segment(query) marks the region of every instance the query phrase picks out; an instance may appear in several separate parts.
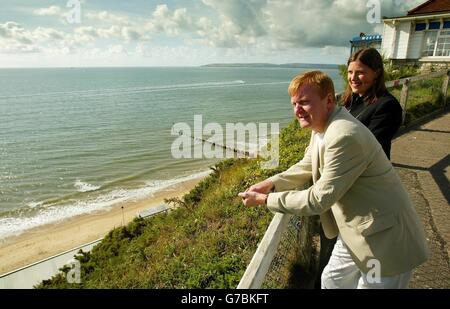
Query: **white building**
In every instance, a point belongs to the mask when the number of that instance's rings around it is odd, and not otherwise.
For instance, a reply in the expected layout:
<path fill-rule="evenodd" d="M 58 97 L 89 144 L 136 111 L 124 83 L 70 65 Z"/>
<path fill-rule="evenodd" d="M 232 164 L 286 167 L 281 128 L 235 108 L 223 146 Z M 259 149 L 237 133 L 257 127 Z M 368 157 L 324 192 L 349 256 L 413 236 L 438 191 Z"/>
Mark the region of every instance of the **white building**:
<path fill-rule="evenodd" d="M 408 12 L 407 16 L 388 18 L 383 18 L 384 24 L 383 37 L 381 49 L 383 55 L 394 63 L 406 63 L 431 64 L 442 66 L 450 66 L 450 0 L 429 0 Z"/>

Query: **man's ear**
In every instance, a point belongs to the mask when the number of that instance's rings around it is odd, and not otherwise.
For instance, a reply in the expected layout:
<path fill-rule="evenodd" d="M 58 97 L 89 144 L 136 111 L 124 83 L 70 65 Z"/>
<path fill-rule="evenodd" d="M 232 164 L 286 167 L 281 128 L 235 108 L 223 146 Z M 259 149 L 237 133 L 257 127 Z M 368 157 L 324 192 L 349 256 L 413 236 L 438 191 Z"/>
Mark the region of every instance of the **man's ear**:
<path fill-rule="evenodd" d="M 327 95 L 327 108 L 330 110 L 334 108 L 332 107 L 334 107 L 336 103 L 334 95 L 335 94 L 329 93 Z"/>

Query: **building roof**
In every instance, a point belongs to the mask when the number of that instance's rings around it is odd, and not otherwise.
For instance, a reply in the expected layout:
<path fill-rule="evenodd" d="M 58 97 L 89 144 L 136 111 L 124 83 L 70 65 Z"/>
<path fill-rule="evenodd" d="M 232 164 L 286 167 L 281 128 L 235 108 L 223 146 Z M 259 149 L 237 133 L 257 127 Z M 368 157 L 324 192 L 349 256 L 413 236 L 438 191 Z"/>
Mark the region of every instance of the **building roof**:
<path fill-rule="evenodd" d="M 429 0 L 409 11 L 408 12 L 407 16 L 423 14 L 438 13 L 447 12 L 445 11 L 450 11 L 450 0 Z"/>
<path fill-rule="evenodd" d="M 446 12 L 435 13 L 425 14 L 421 14 L 405 16 L 395 17 L 387 17 L 383 16 L 383 20 L 386 24 L 386 22 L 391 22 L 396 20 L 407 21 L 423 21 L 427 19 L 437 19 L 442 18 L 449 19 L 450 17 L 450 11 L 446 11 Z"/>

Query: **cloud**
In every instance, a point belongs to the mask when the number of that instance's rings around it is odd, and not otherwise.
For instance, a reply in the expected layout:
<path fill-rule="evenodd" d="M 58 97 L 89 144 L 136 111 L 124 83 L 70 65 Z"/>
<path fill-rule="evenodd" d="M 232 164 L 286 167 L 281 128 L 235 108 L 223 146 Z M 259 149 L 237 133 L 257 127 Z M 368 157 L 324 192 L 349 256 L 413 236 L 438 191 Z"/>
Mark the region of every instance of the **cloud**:
<path fill-rule="evenodd" d="M 149 31 L 155 33 L 163 33 L 169 36 L 177 36 L 183 33 L 188 32 L 195 30 L 195 25 L 190 17 L 186 8 L 178 8 L 172 12 L 165 3 L 157 6 L 152 14 L 152 16 L 147 22 L 145 28 Z"/>
<path fill-rule="evenodd" d="M 370 1 L 340 0 L 250 0 L 246 1 L 234 0 L 202 0 L 203 4 L 215 10 L 220 18 L 219 22 L 213 23 L 206 19 L 197 21 L 198 33 L 212 46 L 229 48 L 269 40 L 274 42 L 273 46 L 280 49 L 304 47 L 347 46 L 350 39 L 361 32 L 372 33 L 382 30 L 382 24 L 373 24 L 368 22 L 367 15 L 371 9 Z M 424 0 L 416 0 L 408 1 L 404 0 L 388 1 L 379 0 L 380 8 L 380 18 L 385 15 L 394 14 L 398 16 L 404 15 L 409 10 Z"/>
<path fill-rule="evenodd" d="M 37 9 L 33 11 L 34 14 L 40 16 L 61 16 L 63 13 L 61 7 L 53 5 L 47 8 L 43 8 Z"/>
<path fill-rule="evenodd" d="M 137 57 L 143 58 L 147 65 L 167 66 L 180 65 L 200 65 L 213 62 L 216 57 L 220 56 L 220 52 L 216 50 L 207 49 L 196 46 L 181 46 L 175 47 L 161 46 L 157 46 L 146 44 L 138 44 L 132 52 Z"/>
<path fill-rule="evenodd" d="M 122 25 L 127 26 L 132 24 L 131 20 L 126 16 L 122 15 L 115 14 L 105 11 L 96 11 L 94 12 L 87 12 L 85 16 L 89 19 L 91 20 L 104 22 L 116 25 Z"/>
<path fill-rule="evenodd" d="M 393 0 L 391 1 L 382 1 L 382 16 L 391 17 L 401 16 L 406 15 L 407 12 L 425 2 L 425 0 Z"/>
<path fill-rule="evenodd" d="M 146 22 L 145 19 L 141 19 L 133 20 L 125 15 L 112 13 L 107 11 L 96 11 L 92 12 L 87 12 L 85 16 L 90 20 L 95 22 L 99 22 L 100 24 L 93 26 L 94 25 L 78 27 L 74 31 L 75 36 L 74 40 L 79 42 L 90 41 L 94 41 L 97 39 L 107 39 L 116 38 L 127 42 L 132 41 L 145 41 L 150 39 L 150 35 L 147 30 L 149 29 L 145 27 Z"/>
<path fill-rule="evenodd" d="M 32 36 L 39 42 L 52 41 L 57 41 L 64 40 L 66 36 L 67 35 L 63 32 L 52 28 L 38 27 L 32 32 Z"/>
<path fill-rule="evenodd" d="M 28 44 L 32 44 L 33 42 L 31 33 L 30 33 L 24 29 L 21 25 L 15 22 L 7 22 L 4 24 L 0 24 L 0 38 L 4 38 L 18 43 L 27 45 Z"/>
<path fill-rule="evenodd" d="M 130 27 L 123 27 L 121 31 L 121 34 L 123 38 L 127 41 L 138 41 L 144 38 L 144 35 L 138 29 Z"/>
<path fill-rule="evenodd" d="M 176 8 L 165 4 L 156 5 L 148 12 L 142 12 L 142 15 L 127 15 L 121 12 L 101 10 L 95 11 L 89 10 L 83 6 L 82 24 L 69 24 L 63 20 L 67 10 L 62 6 L 53 6 L 32 10 L 33 15 L 41 16 L 39 26 L 32 27 L 27 23 L 25 27 L 15 21 L 9 21 L 0 25 L 0 53 L 33 53 L 38 52 L 59 55 L 75 54 L 92 58 L 105 53 L 109 55 L 123 55 L 123 59 L 138 57 L 153 58 L 160 57 L 169 63 L 171 59 L 179 58 L 181 63 L 201 63 L 216 56 L 223 60 L 242 59 L 261 61 L 272 59 L 298 59 L 300 63 L 304 56 L 308 59 L 319 56 L 331 60 L 325 62 L 336 62 L 338 56 L 343 59 L 348 56 L 349 40 L 361 32 L 372 33 L 382 31 L 382 24 L 372 24 L 367 21 L 367 14 L 370 9 L 367 4 L 375 0 L 203 0 L 191 6 L 180 0 Z M 381 16 L 401 16 L 424 0 L 380 0 Z M 53 28 L 45 26 L 44 22 L 50 19 L 54 20 L 57 15 L 65 26 Z M 196 57 L 185 53 L 197 53 L 202 56 Z M 166 47 L 168 41 L 171 47 Z M 152 44 L 147 44 L 152 39 Z"/>
<path fill-rule="evenodd" d="M 345 1 L 339 1 L 327 0 L 323 1 L 307 0 L 299 1 L 287 0 L 285 1 L 270 1 L 264 9 L 265 15 L 265 22 L 270 30 L 270 35 L 276 40 L 292 47 L 322 47 L 326 45 L 339 46 L 348 45 L 348 41 L 357 33 L 364 32 L 371 32 L 374 27 L 365 20 L 366 8 L 363 1 L 358 1 L 349 9 L 344 10 L 342 7 Z"/>
<path fill-rule="evenodd" d="M 149 39 L 148 35 L 147 35 L 143 29 L 138 29 L 137 27 L 117 26 L 114 25 L 108 28 L 101 28 L 89 26 L 78 27 L 74 31 L 72 39 L 77 42 L 83 43 L 84 42 L 92 42 L 98 39 L 109 39 L 114 38 L 123 40 L 128 42 L 131 41 L 144 41 Z"/>
<path fill-rule="evenodd" d="M 86 20 L 101 21 L 105 25 L 97 26 L 90 25 L 89 22 L 83 22 L 80 27 L 75 24 L 69 27 L 62 29 L 42 26 L 25 28 L 23 25 L 13 21 L 9 21 L 3 24 L 0 23 L 0 43 L 2 47 L 0 52 L 10 54 L 15 53 L 20 54 L 24 53 L 47 52 L 54 53 L 62 49 L 64 53 L 73 52 L 87 44 L 92 48 L 114 43 L 107 40 L 117 40 L 125 42 L 149 41 L 150 37 L 146 29 L 142 26 L 146 23 L 143 20 L 132 21 L 126 16 L 111 13 L 104 11 L 98 12 L 88 12 Z M 44 16 L 56 16 L 63 17 L 64 13 L 60 6 L 50 6 L 32 11 L 35 15 Z M 182 19 L 178 13 L 175 16 L 181 24 Z"/>
<path fill-rule="evenodd" d="M 110 54 L 114 55 L 114 54 L 118 55 L 122 54 L 126 54 L 127 53 L 125 49 L 122 45 L 118 44 L 120 45 L 109 46 L 107 49 L 107 53 Z"/>
<path fill-rule="evenodd" d="M 215 10 L 219 18 L 217 22 L 213 23 L 211 19 L 206 17 L 200 18 L 196 24 L 198 35 L 204 38 L 204 42 L 209 46 L 223 48 L 233 48 L 246 46 L 264 38 L 269 36 L 264 21 L 264 13 L 262 9 L 266 4 L 266 0 L 251 0 L 247 1 L 231 0 L 227 1 L 211 0 L 202 0 L 203 4 Z"/>
<path fill-rule="evenodd" d="M 81 27 L 78 27 L 74 29 L 72 38 L 74 42 L 83 43 L 92 42 L 99 38 L 100 34 L 99 29 L 95 28 L 91 26 L 85 26 Z"/>
<path fill-rule="evenodd" d="M 192 9 L 182 8 L 170 9 L 167 4 L 159 4 L 145 17 L 132 19 L 127 15 L 105 11 L 91 11 L 85 13 L 86 20 L 98 23 L 86 23 L 74 30 L 70 42 L 94 42 L 100 39 L 118 39 L 125 42 L 149 40 L 154 35 L 180 38 L 191 43 L 196 42 L 213 48 L 243 48 L 262 46 L 275 50 L 284 50 L 292 48 L 333 46 L 346 48 L 350 39 L 361 32 L 372 33 L 381 31 L 381 25 L 369 23 L 366 18 L 370 9 L 368 5 L 372 0 L 363 1 L 347 0 L 231 0 L 202 0 L 203 4 L 215 13 L 211 15 L 199 15 Z M 394 12 L 399 15 L 403 14 L 414 6 L 412 2 L 403 0 L 385 1 L 380 0 L 382 16 L 387 12 Z M 34 11 L 40 15 L 57 15 L 63 13 L 61 8 L 56 5 Z M 55 33 L 55 40 L 63 35 Z"/>
<path fill-rule="evenodd" d="M 0 24 L 0 44 L 2 47 L 0 50 L 1 53 L 33 53 L 42 51 L 46 44 L 60 43 L 65 41 L 69 36 L 65 33 L 52 28 L 40 27 L 30 31 L 25 29 L 21 24 L 14 22 L 7 22 L 4 24 Z"/>
<path fill-rule="evenodd" d="M 41 51 L 37 46 L 27 44 L 13 43 L 7 43 L 6 41 L 0 40 L 0 53 L 3 54 L 22 54 L 37 53 Z"/>
<path fill-rule="evenodd" d="M 231 22 L 234 26 L 238 35 L 242 34 L 246 34 L 258 37 L 266 34 L 263 23 L 261 23 L 263 15 L 262 8 L 267 5 L 267 0 L 252 0 L 248 1 L 232 0 L 223 1 L 221 0 L 203 0 L 204 4 L 213 8 L 219 13 L 224 24 Z"/>

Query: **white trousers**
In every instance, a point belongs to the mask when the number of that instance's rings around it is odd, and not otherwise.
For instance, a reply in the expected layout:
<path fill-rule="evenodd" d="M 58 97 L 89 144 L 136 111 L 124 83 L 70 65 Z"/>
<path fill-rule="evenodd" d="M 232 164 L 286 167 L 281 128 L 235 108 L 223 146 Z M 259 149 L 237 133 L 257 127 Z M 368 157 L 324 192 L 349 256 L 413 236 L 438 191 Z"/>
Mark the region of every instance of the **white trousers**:
<path fill-rule="evenodd" d="M 372 278 L 373 277 L 368 278 L 367 274 L 362 273 L 354 262 L 349 252 L 347 247 L 339 235 L 335 245 L 330 259 L 323 271 L 321 279 L 321 285 L 322 289 L 404 289 L 408 287 L 408 284 L 411 278 L 412 271 L 390 277 Z"/>

